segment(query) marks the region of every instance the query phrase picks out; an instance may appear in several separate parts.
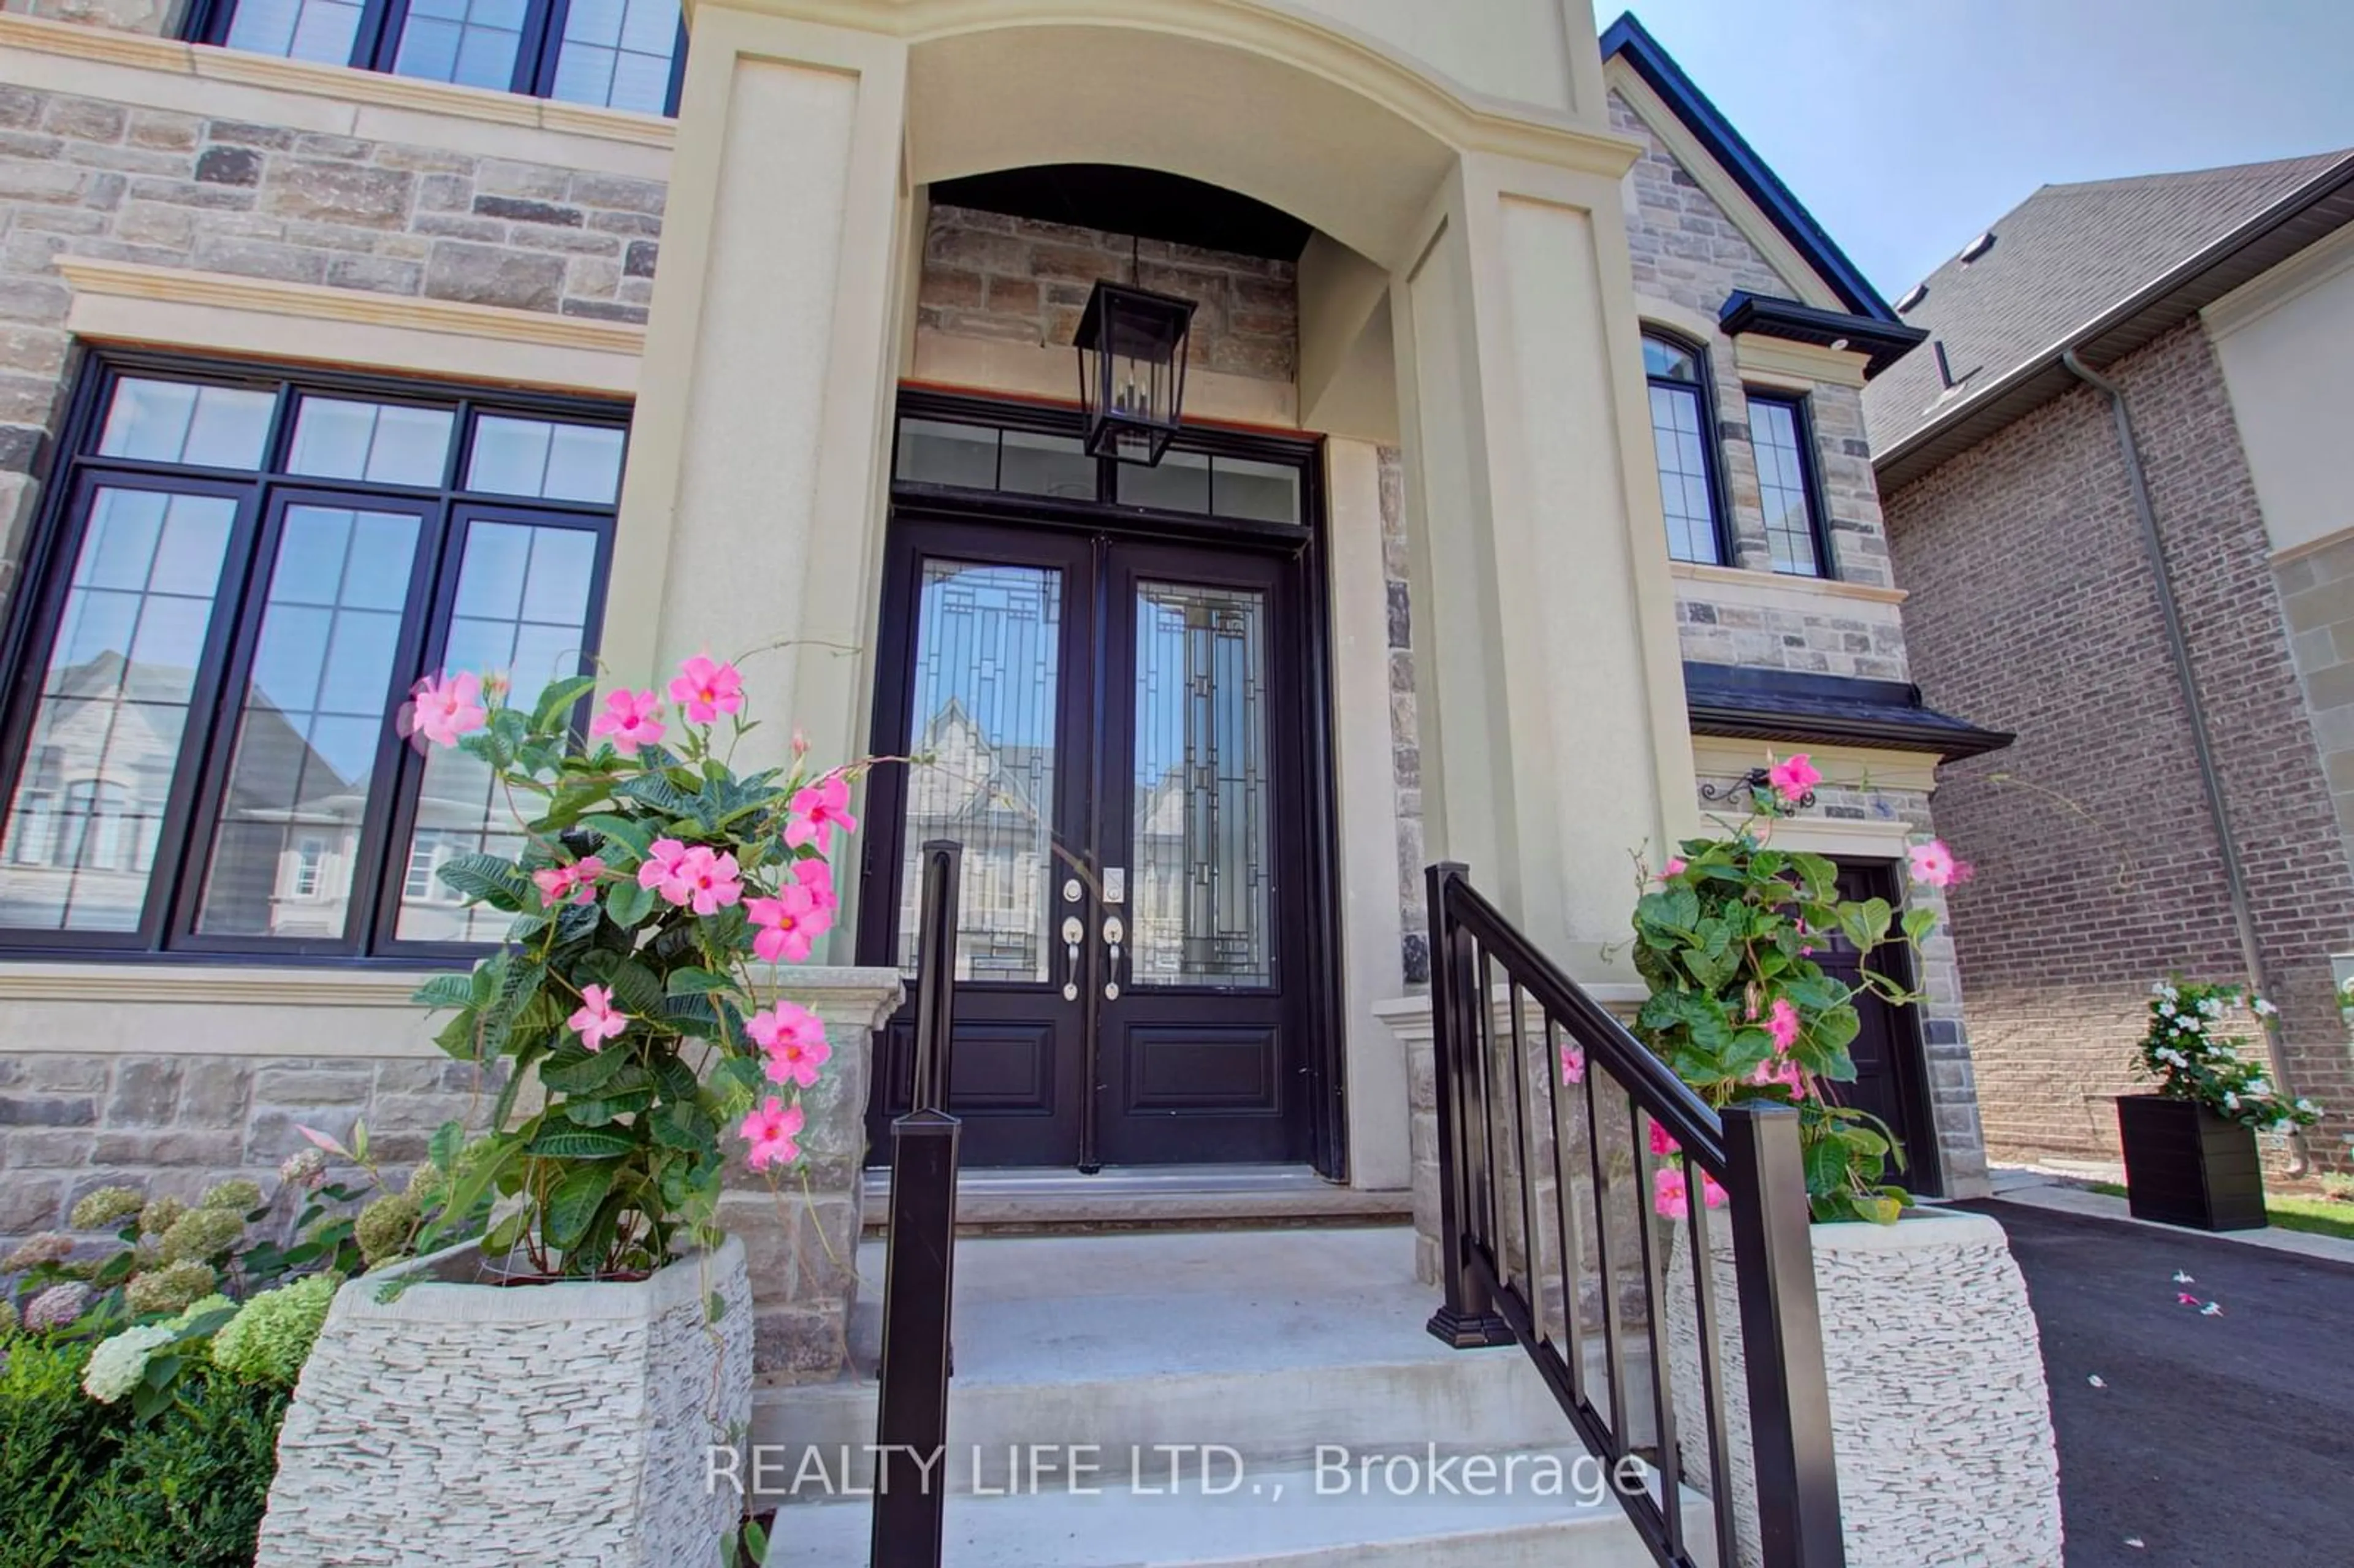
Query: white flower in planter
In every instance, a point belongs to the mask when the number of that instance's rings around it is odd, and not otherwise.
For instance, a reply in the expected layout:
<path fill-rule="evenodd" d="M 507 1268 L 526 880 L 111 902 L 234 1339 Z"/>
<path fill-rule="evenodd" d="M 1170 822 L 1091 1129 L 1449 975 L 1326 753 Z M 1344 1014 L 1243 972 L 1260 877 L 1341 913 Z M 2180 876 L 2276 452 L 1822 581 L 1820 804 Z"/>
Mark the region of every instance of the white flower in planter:
<path fill-rule="evenodd" d="M 2158 1010 L 2160 1015 L 2168 1018 L 2174 1018 L 2177 1011 L 2172 1001 L 2168 1000 L 2161 1002 Z M 2169 987 L 2165 993 L 2169 998 L 2174 994 Z"/>

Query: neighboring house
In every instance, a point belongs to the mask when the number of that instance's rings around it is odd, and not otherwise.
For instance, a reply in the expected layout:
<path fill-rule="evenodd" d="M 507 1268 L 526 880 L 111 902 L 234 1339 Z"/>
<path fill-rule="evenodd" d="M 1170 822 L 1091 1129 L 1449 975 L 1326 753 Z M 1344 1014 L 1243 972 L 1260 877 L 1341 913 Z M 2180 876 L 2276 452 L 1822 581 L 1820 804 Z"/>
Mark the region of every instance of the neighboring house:
<path fill-rule="evenodd" d="M 0 354 L 13 564 L 0 794 L 8 814 L 1 939 L 0 1234 L 50 1225 L 79 1192 L 126 1175 L 175 1187 L 274 1166 L 311 1127 L 368 1122 L 388 1160 L 484 1102 L 406 999 L 421 973 L 469 960 L 493 934 L 434 880 L 451 853 L 513 842 L 479 768 L 406 744 L 391 714 L 424 671 L 504 670 L 522 698 L 588 658 L 638 688 L 692 653 L 741 654 L 758 719 L 738 758 L 917 757 L 869 774 L 826 963 L 888 971 L 907 962 L 913 849 L 937 833 L 969 844 L 957 1089 L 970 1164 L 1059 1169 L 1213 1163 L 1361 1214 L 1406 1211 L 1416 1145 L 1405 1056 L 1381 1013 L 1427 980 L 1420 868 L 1453 857 L 1575 977 L 1628 1001 L 1632 854 L 1654 866 L 1774 752 L 1811 749 L 1828 778 L 1782 841 L 1838 857 L 1852 889 L 1899 893 L 1907 847 L 1927 839 L 1938 764 L 2006 738 L 1924 707 L 1865 443 L 1863 393 L 1919 340 L 1638 25 L 1541 0 L 1485 0 L 1474 27 L 1389 4 L 1041 6 L 1029 0 L 701 0 L 687 54 L 672 15 L 600 34 L 614 9 L 530 0 L 520 33 L 402 10 L 217 0 L 179 41 L 71 22 L 0 16 Z M 1070 334 L 1099 277 L 1195 300 L 1183 435 L 1156 469 L 1084 453 Z M 1951 946 L 1929 945 L 1923 1009 L 1870 1012 L 1854 1096 L 1903 1134 L 1923 1192 L 1982 1192 L 1985 1169 Z M 843 1364 L 841 1311 L 762 1319 L 764 1365 L 819 1376 Z M 832 1207 L 793 1241 L 803 1277 L 840 1268 L 859 1218 Z M 906 1018 L 885 1033 L 875 1115 L 905 1088 Z"/>
<path fill-rule="evenodd" d="M 2354 153 L 2043 188 L 2004 216 L 1899 302 L 1932 342 L 1872 385 L 1864 400 L 1917 678 L 1932 699 L 2018 733 L 2011 751 L 1956 768 L 1938 801 L 1940 828 L 1978 874 L 1953 899 L 1989 1147 L 2009 1158 L 2115 1159 L 2113 1096 L 2137 1086 L 2130 1066 L 2152 982 L 2168 973 L 2256 981 L 2278 1004 L 2287 1086 L 2327 1107 L 2310 1151 L 2342 1165 L 2354 1117 L 2354 1074 L 2333 990 L 2354 968 L 2354 511 L 2343 476 L 2343 416 L 2354 404 Z"/>

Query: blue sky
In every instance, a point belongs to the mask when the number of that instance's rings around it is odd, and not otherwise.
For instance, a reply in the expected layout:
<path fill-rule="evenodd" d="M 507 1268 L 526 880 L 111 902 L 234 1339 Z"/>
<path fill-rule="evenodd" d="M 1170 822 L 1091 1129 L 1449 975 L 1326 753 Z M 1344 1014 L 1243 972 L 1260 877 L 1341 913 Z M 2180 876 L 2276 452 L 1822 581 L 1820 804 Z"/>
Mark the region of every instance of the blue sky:
<path fill-rule="evenodd" d="M 1633 11 L 1891 301 L 2040 185 L 2253 162 L 2354 146 L 2354 0 L 1638 0 Z M 1596 0 L 1596 24 L 1606 26 L 1622 7 L 1616 0 Z"/>

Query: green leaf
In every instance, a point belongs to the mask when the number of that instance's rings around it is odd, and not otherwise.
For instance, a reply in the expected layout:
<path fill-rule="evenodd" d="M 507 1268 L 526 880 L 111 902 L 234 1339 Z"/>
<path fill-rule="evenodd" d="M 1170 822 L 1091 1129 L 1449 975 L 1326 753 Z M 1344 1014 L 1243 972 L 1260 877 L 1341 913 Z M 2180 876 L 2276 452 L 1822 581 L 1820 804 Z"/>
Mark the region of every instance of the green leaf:
<path fill-rule="evenodd" d="M 429 1141 L 428 1157 L 430 1165 L 446 1173 L 454 1171 L 457 1158 L 465 1142 L 465 1131 L 461 1122 L 453 1118 L 441 1123 Z"/>
<path fill-rule="evenodd" d="M 1838 1139 L 1823 1139 L 1805 1145 L 1802 1153 L 1808 1190 L 1814 1194 L 1843 1190 L 1848 1185 L 1849 1150 Z"/>
<path fill-rule="evenodd" d="M 414 1245 L 419 1254 L 429 1252 L 463 1234 L 461 1227 L 473 1224 L 473 1214 L 518 1154 L 519 1145 L 514 1139 L 494 1135 L 489 1139 L 493 1151 L 453 1181 L 449 1201 L 439 1215 L 420 1228 Z"/>
<path fill-rule="evenodd" d="M 629 1050 L 620 1047 L 590 1053 L 573 1043 L 555 1050 L 538 1067 L 541 1083 L 553 1095 L 576 1095 L 594 1093 L 609 1085 L 631 1064 Z"/>
<path fill-rule="evenodd" d="M 652 970 L 633 958 L 624 958 L 614 967 L 610 980 L 611 989 L 621 1011 L 635 1018 L 651 1020 L 662 1016 L 666 998 L 662 981 Z"/>
<path fill-rule="evenodd" d="M 657 1053 L 652 1066 L 658 1086 L 665 1098 L 673 1101 L 693 1102 L 700 1086 L 694 1070 L 673 1052 L 664 1050 Z"/>
<path fill-rule="evenodd" d="M 411 1001 L 433 1009 L 471 1006 L 474 999 L 473 973 L 469 972 L 436 974 L 412 992 Z"/>
<path fill-rule="evenodd" d="M 726 974 L 700 967 L 688 967 L 673 971 L 668 978 L 666 989 L 671 997 L 733 991 L 735 984 L 733 979 Z"/>
<path fill-rule="evenodd" d="M 599 1160 L 620 1159 L 638 1148 L 638 1140 L 626 1133 L 608 1128 L 589 1128 L 557 1125 L 545 1127 L 530 1141 L 525 1151 L 535 1156 L 568 1160 Z"/>
<path fill-rule="evenodd" d="M 538 903 L 536 890 L 521 868 L 503 857 L 482 853 L 468 853 L 453 857 L 438 870 L 442 882 L 472 902 L 479 902 L 507 913 L 518 913 Z"/>
<path fill-rule="evenodd" d="M 651 825 L 612 813 L 592 813 L 582 818 L 578 825 L 600 834 L 610 850 L 616 849 L 626 851 L 631 861 L 642 861 L 649 852 L 653 840 L 660 835 Z M 610 861 L 620 857 L 610 853 L 605 857 Z"/>
<path fill-rule="evenodd" d="M 546 730 L 596 686 L 595 677 L 579 676 L 554 682 L 544 690 L 531 715 L 531 727 L 536 730 Z"/>
<path fill-rule="evenodd" d="M 632 929 L 642 922 L 652 910 L 655 897 L 654 891 L 633 881 L 624 881 L 615 885 L 605 894 L 605 906 L 608 916 L 616 925 L 626 930 Z"/>
<path fill-rule="evenodd" d="M 1886 938 L 1893 911 L 1884 899 L 1872 898 L 1858 903 L 1848 903 L 1840 906 L 1839 919 L 1841 931 L 1860 953 L 1868 954 Z"/>
<path fill-rule="evenodd" d="M 543 1213 L 543 1235 L 550 1245 L 569 1250 L 584 1237 L 614 1182 L 615 1166 L 599 1163 L 581 1166 L 568 1172 L 548 1195 Z"/>
<path fill-rule="evenodd" d="M 626 1115 L 633 1115 L 651 1107 L 655 1097 L 654 1090 L 650 1086 L 617 1094 L 568 1098 L 562 1107 L 567 1117 L 575 1126 L 595 1128 L 607 1126 Z"/>
<path fill-rule="evenodd" d="M 1925 907 L 1915 907 L 1906 910 L 1902 920 L 1902 927 L 1907 939 L 1916 946 L 1926 940 L 1936 926 L 1936 911 Z"/>
<path fill-rule="evenodd" d="M 664 1147 L 691 1153 L 702 1151 L 714 1141 L 715 1125 L 710 1118 L 691 1101 L 672 1100 L 660 1107 L 651 1118 L 652 1134 L 656 1142 Z"/>

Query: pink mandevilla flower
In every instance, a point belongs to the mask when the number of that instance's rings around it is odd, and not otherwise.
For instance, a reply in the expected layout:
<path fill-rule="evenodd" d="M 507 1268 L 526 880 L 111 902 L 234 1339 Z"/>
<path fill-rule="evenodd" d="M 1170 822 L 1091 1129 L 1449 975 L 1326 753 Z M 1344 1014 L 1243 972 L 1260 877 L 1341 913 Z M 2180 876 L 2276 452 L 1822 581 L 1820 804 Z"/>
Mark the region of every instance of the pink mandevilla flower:
<path fill-rule="evenodd" d="M 620 756 L 634 757 L 642 747 L 660 742 L 666 729 L 660 718 L 660 705 L 653 691 L 633 692 L 624 688 L 610 694 L 605 703 L 606 712 L 592 720 L 589 732 L 592 737 L 610 737 Z"/>
<path fill-rule="evenodd" d="M 552 907 L 561 903 L 588 904 L 595 895 L 594 884 L 605 869 L 600 857 L 588 856 L 573 864 L 551 866 L 534 872 L 532 879 L 541 892 L 545 907 Z"/>
<path fill-rule="evenodd" d="M 692 892 L 683 875 L 683 866 L 690 850 L 683 842 L 673 838 L 654 840 L 638 871 L 638 881 L 642 887 L 660 892 L 672 904 L 686 904 Z"/>
<path fill-rule="evenodd" d="M 1773 1041 L 1777 1053 L 1786 1053 L 1795 1044 L 1801 1029 L 1801 1019 L 1793 1003 L 1787 998 L 1776 998 L 1772 1004 L 1766 1023 L 1766 1030 Z"/>
<path fill-rule="evenodd" d="M 793 873 L 798 883 L 811 894 L 813 908 L 828 917 L 828 925 L 839 906 L 830 863 L 822 858 L 804 858 L 794 862 Z"/>
<path fill-rule="evenodd" d="M 789 1001 L 779 1001 L 769 1009 L 749 1014 L 746 1020 L 746 1032 L 763 1051 L 774 1051 L 788 1041 L 823 1044 L 826 1038 L 823 1021 L 809 1009 Z"/>
<path fill-rule="evenodd" d="M 1666 862 L 1660 874 L 1660 880 L 1665 881 L 1681 874 L 1686 868 L 1687 863 L 1681 856 L 1670 856 Z"/>
<path fill-rule="evenodd" d="M 1571 1042 L 1564 1041 L 1560 1047 L 1560 1064 L 1563 1080 L 1565 1085 L 1581 1084 L 1586 1073 L 1586 1058 L 1582 1047 Z"/>
<path fill-rule="evenodd" d="M 731 853 L 716 853 L 709 847 L 698 845 L 688 849 L 678 863 L 677 880 L 685 889 L 688 897 L 673 902 L 689 902 L 695 915 L 705 916 L 715 914 L 718 908 L 737 904 L 743 895 L 737 863 Z M 669 887 L 664 887 L 665 897 L 670 895 Z"/>
<path fill-rule="evenodd" d="M 1676 1153 L 1681 1150 L 1681 1144 L 1659 1122 L 1652 1121 L 1649 1127 L 1649 1139 L 1650 1152 L 1655 1156 L 1665 1156 Z"/>
<path fill-rule="evenodd" d="M 754 1171 L 762 1171 L 772 1163 L 789 1163 L 800 1157 L 796 1138 L 804 1127 L 805 1115 L 800 1104 L 788 1106 L 772 1095 L 746 1118 L 738 1132 L 750 1145 L 747 1164 Z"/>
<path fill-rule="evenodd" d="M 679 674 L 669 683 L 669 695 L 681 708 L 689 723 L 712 725 L 721 714 L 739 714 L 743 705 L 741 676 L 732 664 L 716 662 L 707 657 L 699 655 L 683 662 Z"/>
<path fill-rule="evenodd" d="M 456 746 L 462 736 L 483 727 L 488 715 L 482 703 L 482 688 L 479 677 L 471 672 L 461 671 L 440 677 L 426 676 L 414 688 L 414 729 L 434 744 L 447 747 Z"/>
<path fill-rule="evenodd" d="M 1664 1218 L 1681 1220 L 1689 1217 L 1689 1187 L 1681 1165 L 1668 1165 L 1654 1171 L 1654 1210 Z M 1727 1201 L 1727 1193 L 1713 1178 L 1702 1171 L 1703 1200 L 1707 1207 L 1712 1209 L 1723 1207 Z"/>
<path fill-rule="evenodd" d="M 602 1044 L 624 1032 L 630 1017 L 612 1009 L 610 989 L 591 983 L 581 990 L 583 1005 L 568 1018 L 567 1025 L 579 1034 L 584 1049 L 593 1053 L 600 1050 Z"/>
<path fill-rule="evenodd" d="M 1797 804 L 1824 776 L 1813 766 L 1808 754 L 1797 753 L 1768 768 L 1768 783 L 1786 803 Z"/>
<path fill-rule="evenodd" d="M 769 1079 L 779 1084 L 794 1083 L 804 1088 L 815 1086 L 822 1066 L 831 1057 L 831 1048 L 821 1028 L 813 1032 L 788 1032 L 779 1033 L 766 1054 L 766 1072 Z"/>
<path fill-rule="evenodd" d="M 837 774 L 795 792 L 790 803 L 789 821 L 783 836 L 785 843 L 795 848 L 813 842 L 822 852 L 828 847 L 830 831 L 837 827 L 845 833 L 855 832 L 858 822 L 848 811 L 849 793 L 847 782 Z"/>
<path fill-rule="evenodd" d="M 775 898 L 755 897 L 745 902 L 748 917 L 756 929 L 753 946 L 757 957 L 769 963 L 806 961 L 811 953 L 812 940 L 831 927 L 832 916 L 817 907 L 815 899 L 807 888 L 795 883 L 782 887 Z"/>
<path fill-rule="evenodd" d="M 1940 839 L 1925 844 L 1913 846 L 1908 852 L 1911 877 L 1914 882 L 1936 888 L 1944 888 L 1966 879 L 1967 870 Z"/>
<path fill-rule="evenodd" d="M 1808 1098 L 1808 1093 L 1805 1071 L 1797 1063 L 1786 1057 L 1778 1057 L 1761 1064 L 1753 1071 L 1749 1082 L 1759 1086 L 1769 1086 L 1778 1084 L 1787 1087 L 1794 1101 Z"/>

